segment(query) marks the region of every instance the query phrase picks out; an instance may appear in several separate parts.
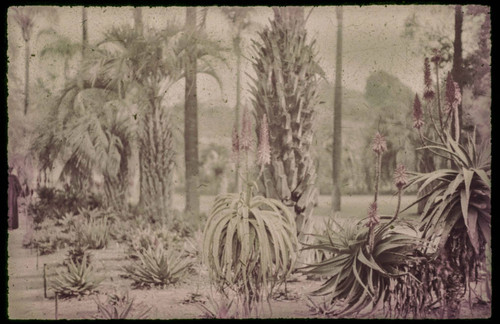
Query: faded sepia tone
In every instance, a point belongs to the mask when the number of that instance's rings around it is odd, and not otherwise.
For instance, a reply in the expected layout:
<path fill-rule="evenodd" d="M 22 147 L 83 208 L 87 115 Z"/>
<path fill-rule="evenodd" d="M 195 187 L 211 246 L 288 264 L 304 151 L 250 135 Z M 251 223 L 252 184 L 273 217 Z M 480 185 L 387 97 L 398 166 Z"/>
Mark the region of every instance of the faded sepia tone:
<path fill-rule="evenodd" d="M 8 93 L 8 314 L 11 319 L 83 319 L 310 318 L 381 318 L 412 319 L 487 318 L 491 316 L 491 29 L 490 7 L 471 5 L 373 6 L 273 7 L 9 7 L 7 17 Z"/>

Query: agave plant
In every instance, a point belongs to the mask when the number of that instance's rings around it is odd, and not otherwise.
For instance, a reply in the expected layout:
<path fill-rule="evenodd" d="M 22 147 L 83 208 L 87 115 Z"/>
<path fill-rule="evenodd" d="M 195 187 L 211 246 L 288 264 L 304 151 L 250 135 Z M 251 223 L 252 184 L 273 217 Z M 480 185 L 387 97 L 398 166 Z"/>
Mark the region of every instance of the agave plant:
<path fill-rule="evenodd" d="M 73 297 L 91 293 L 95 291 L 100 283 L 105 279 L 101 276 L 97 276 L 93 267 L 87 260 L 87 256 L 84 256 L 81 263 L 76 263 L 69 259 L 67 266 L 67 272 L 63 272 L 57 271 L 57 275 L 53 280 L 50 286 L 53 291 L 58 294 L 59 297 Z"/>
<path fill-rule="evenodd" d="M 415 236 L 394 232 L 390 226 L 380 226 L 374 230 L 373 251 L 369 252 L 367 245 L 370 230 L 361 222 L 354 224 L 348 224 L 344 226 L 337 224 L 338 228 L 328 230 L 326 235 L 316 235 L 320 243 L 306 247 L 306 249 L 317 249 L 324 250 L 329 257 L 319 263 L 307 266 L 303 268 L 306 273 L 329 277 L 322 286 L 312 294 L 317 295 L 328 295 L 332 304 L 336 303 L 335 308 L 330 311 L 328 315 L 333 315 L 347 317 L 362 312 L 369 313 L 380 309 L 383 305 L 387 298 L 391 279 L 406 274 L 398 268 L 403 263 L 410 257 L 418 242 Z"/>
<path fill-rule="evenodd" d="M 158 244 L 155 248 L 150 246 L 146 249 L 138 251 L 137 255 L 139 260 L 123 268 L 127 277 L 133 280 L 133 285 L 137 287 L 149 287 L 156 286 L 165 287 L 168 285 L 177 283 L 186 273 L 191 265 L 191 261 L 186 259 L 181 255 L 171 250 L 165 250 L 161 244 Z"/>

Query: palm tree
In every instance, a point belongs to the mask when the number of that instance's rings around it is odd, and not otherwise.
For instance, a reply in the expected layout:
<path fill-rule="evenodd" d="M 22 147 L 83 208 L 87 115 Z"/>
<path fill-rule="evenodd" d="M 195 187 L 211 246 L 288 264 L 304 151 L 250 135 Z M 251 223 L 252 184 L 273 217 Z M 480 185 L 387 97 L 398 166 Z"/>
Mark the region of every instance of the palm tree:
<path fill-rule="evenodd" d="M 332 176 L 333 180 L 332 197 L 332 210 L 335 212 L 341 210 L 341 197 L 340 182 L 341 182 L 340 175 L 341 169 L 342 137 L 341 115 L 342 111 L 342 86 L 341 82 L 342 68 L 342 25 L 343 15 L 342 8 L 340 5 L 337 9 L 337 22 L 338 20 L 337 35 L 336 62 L 335 85 L 334 112 L 333 125 L 333 136 L 332 159 Z"/>
<path fill-rule="evenodd" d="M 196 7 L 186 7 L 185 33 L 180 43 L 181 47 L 179 53 L 180 57 L 183 62 L 185 82 L 184 138 L 185 144 L 185 186 L 186 198 L 185 211 L 189 218 L 196 218 L 199 214 L 199 170 L 198 133 L 198 125 L 197 76 L 198 73 L 205 73 L 214 77 L 221 87 L 221 83 L 210 62 L 209 58 L 215 58 L 219 60 L 223 60 L 220 54 L 224 50 L 218 43 L 210 40 L 204 32 L 204 28 L 208 9 L 204 7 L 201 11 L 201 20 L 197 23 Z"/>
<path fill-rule="evenodd" d="M 24 98 L 24 115 L 28 114 L 29 100 L 29 94 L 30 72 L 30 55 L 31 57 L 30 43 L 32 36 L 34 26 L 35 22 L 36 16 L 42 14 L 49 14 L 55 17 L 55 12 L 53 8 L 45 7 L 13 7 L 13 17 L 16 22 L 22 30 L 22 35 L 24 42 L 25 53 L 24 57 L 25 63 Z"/>
<path fill-rule="evenodd" d="M 315 59 L 314 41 L 307 43 L 303 8 L 284 7 L 286 8 L 274 8 L 274 21 L 260 33 L 260 42 L 254 42 L 255 58 L 253 65 L 256 76 L 251 91 L 258 129 L 264 115 L 267 116 L 270 131 L 271 157 L 271 164 L 264 170 L 260 185 L 266 196 L 279 199 L 294 211 L 299 237 L 301 237 L 312 214 L 318 193 L 314 185 L 316 178 L 316 171 L 310 148 L 313 140 L 313 115 L 318 99 L 317 92 L 319 75 L 323 74 Z"/>

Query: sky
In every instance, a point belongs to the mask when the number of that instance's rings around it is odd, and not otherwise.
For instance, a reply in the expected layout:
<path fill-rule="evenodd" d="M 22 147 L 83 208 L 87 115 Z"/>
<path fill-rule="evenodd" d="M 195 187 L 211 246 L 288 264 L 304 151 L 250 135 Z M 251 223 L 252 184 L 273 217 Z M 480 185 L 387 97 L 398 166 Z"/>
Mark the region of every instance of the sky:
<path fill-rule="evenodd" d="M 422 91 L 422 77 L 423 56 L 414 53 L 415 43 L 401 37 L 405 21 L 411 14 L 416 13 L 421 24 L 427 26 L 444 26 L 444 30 L 452 37 L 454 24 L 453 7 L 445 6 L 394 6 L 345 6 L 343 17 L 343 69 L 342 78 L 344 87 L 355 90 L 364 91 L 367 77 L 373 72 L 383 70 L 397 77 L 414 91 Z M 306 25 L 308 37 L 316 39 L 320 64 L 326 73 L 327 80 L 333 84 L 335 64 L 337 22 L 335 7 L 306 7 L 306 15 L 313 9 Z M 103 32 L 112 25 L 133 24 L 132 7 L 89 7 L 88 12 L 88 21 L 89 39 L 91 43 L 100 40 Z M 235 102 L 235 91 L 236 75 L 234 65 L 234 58 L 229 55 L 227 65 L 221 67 L 220 75 L 223 85 L 222 92 L 210 77 L 200 76 L 198 82 L 199 98 L 221 99 L 232 106 Z M 33 35 L 50 25 L 59 33 L 77 41 L 81 40 L 81 7 L 57 7 L 57 20 L 38 18 Z M 162 27 L 170 20 L 176 20 L 180 25 L 184 23 L 185 9 L 181 7 L 156 7 L 143 9 L 143 19 L 146 27 Z M 216 7 L 209 7 L 207 21 L 207 30 L 209 37 L 221 40 L 222 44 L 229 47 L 232 33 L 230 26 Z M 15 56 L 8 58 L 21 79 L 25 64 L 22 59 L 23 45 L 19 27 L 14 24 L 8 24 L 9 44 L 14 47 Z M 274 15 L 270 7 L 256 7 L 251 19 L 255 23 L 254 30 L 264 27 Z M 31 64 L 34 76 L 45 77 L 48 64 L 53 64 L 55 69 L 60 68 L 60 63 L 43 61 L 35 56 Z M 34 55 L 46 44 L 48 38 L 34 36 L 31 48 Z M 174 101 L 183 100 L 183 85 L 179 84 L 171 90 L 171 96 Z M 255 38 L 255 33 L 247 33 L 244 44 L 249 44 L 250 35 Z M 244 68 L 247 72 L 251 70 L 250 62 L 244 60 Z M 244 92 L 243 97 L 244 102 L 246 97 Z"/>

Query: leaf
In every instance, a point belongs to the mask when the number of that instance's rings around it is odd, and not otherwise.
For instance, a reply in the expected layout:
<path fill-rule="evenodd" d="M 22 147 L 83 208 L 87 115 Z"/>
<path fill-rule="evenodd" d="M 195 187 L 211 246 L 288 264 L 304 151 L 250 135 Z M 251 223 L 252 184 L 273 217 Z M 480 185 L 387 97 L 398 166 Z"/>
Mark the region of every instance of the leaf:
<path fill-rule="evenodd" d="M 474 249 L 476 254 L 479 255 L 479 244 L 480 246 L 477 228 L 478 213 L 476 209 L 474 208 L 469 208 L 468 213 L 467 223 L 466 224 L 469 238 Z"/>
<path fill-rule="evenodd" d="M 491 188 L 491 181 L 489 176 L 488 178 L 488 176 L 484 170 L 473 168 L 472 170 L 477 174 L 488 188 Z"/>

